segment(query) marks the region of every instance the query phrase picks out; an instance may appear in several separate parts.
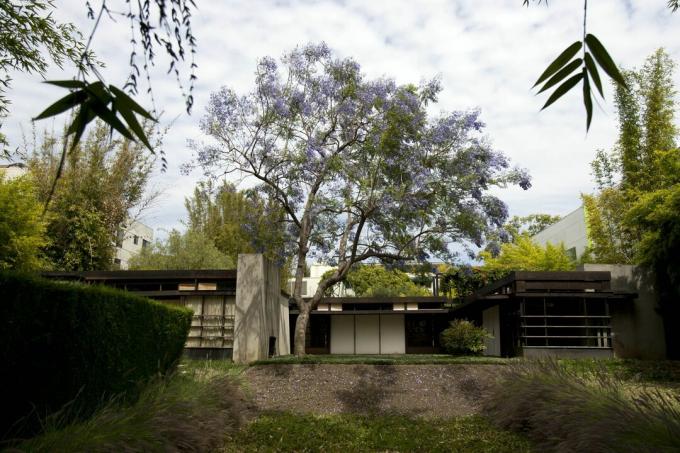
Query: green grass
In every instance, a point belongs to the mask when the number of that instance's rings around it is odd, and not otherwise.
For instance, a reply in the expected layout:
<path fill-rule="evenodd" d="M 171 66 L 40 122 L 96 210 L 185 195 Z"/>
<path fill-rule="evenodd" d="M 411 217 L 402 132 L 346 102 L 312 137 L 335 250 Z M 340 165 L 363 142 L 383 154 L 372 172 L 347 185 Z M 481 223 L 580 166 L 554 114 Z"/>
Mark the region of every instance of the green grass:
<path fill-rule="evenodd" d="M 224 452 L 248 451 L 259 452 L 354 452 L 358 451 L 429 452 L 510 452 L 517 453 L 531 451 L 530 443 L 520 435 L 500 430 L 481 417 L 475 416 L 443 420 L 414 419 L 401 416 L 362 416 L 345 414 L 328 416 L 298 415 L 287 413 L 266 413 L 245 427 L 229 436 Z"/>
<path fill-rule="evenodd" d="M 516 361 L 518 359 L 513 359 L 479 356 L 454 356 L 442 354 L 406 354 L 402 355 L 308 355 L 301 357 L 297 357 L 293 355 L 280 356 L 265 360 L 257 361 L 251 365 L 289 364 L 361 364 L 384 365 L 413 365 L 436 364 L 504 364 Z"/>

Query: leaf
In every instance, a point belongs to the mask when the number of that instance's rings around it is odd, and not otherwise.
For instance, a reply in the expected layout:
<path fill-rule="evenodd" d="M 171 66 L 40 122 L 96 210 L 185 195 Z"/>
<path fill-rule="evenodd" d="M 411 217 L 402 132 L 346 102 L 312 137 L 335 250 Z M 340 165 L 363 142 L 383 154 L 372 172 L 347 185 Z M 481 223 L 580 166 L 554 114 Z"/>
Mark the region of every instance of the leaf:
<path fill-rule="evenodd" d="M 99 102 L 93 102 L 92 109 L 96 115 L 113 129 L 117 130 L 120 134 L 129 139 L 135 141 L 132 135 L 125 126 L 119 119 L 114 112 L 109 109 L 107 105 Z"/>
<path fill-rule="evenodd" d="M 106 88 L 102 82 L 98 81 L 88 85 L 84 89 L 88 91 L 93 98 L 99 99 L 100 103 L 104 105 L 108 105 L 112 100 L 112 96 L 108 92 Z"/>
<path fill-rule="evenodd" d="M 588 47 L 592 53 L 595 59 L 605 72 L 615 81 L 620 85 L 627 89 L 629 89 L 623 77 L 618 68 L 600 41 L 592 34 L 587 34 L 585 40 Z"/>
<path fill-rule="evenodd" d="M 549 106 L 562 96 L 577 84 L 583 77 L 583 73 L 579 73 L 569 79 L 557 88 L 552 94 L 544 105 L 541 110 L 543 110 Z"/>
<path fill-rule="evenodd" d="M 149 142 L 143 129 L 136 118 L 134 113 L 126 107 L 121 105 L 118 103 L 119 99 L 114 100 L 114 112 L 117 107 L 121 115 L 126 121 L 128 126 L 131 130 L 148 149 L 153 153 L 155 153 L 150 143 Z"/>
<path fill-rule="evenodd" d="M 74 149 L 77 144 L 78 144 L 87 124 L 93 120 L 96 116 L 92 110 L 91 106 L 94 100 L 90 99 L 81 106 L 78 113 L 69 127 L 66 133 L 68 135 L 75 134 L 71 145 L 71 149 Z"/>
<path fill-rule="evenodd" d="M 585 52 L 585 64 L 589 74 L 596 86 L 603 99 L 604 97 L 603 90 L 601 81 L 597 67 L 594 62 L 589 52 Z"/>
<path fill-rule="evenodd" d="M 141 115 L 146 118 L 156 122 L 157 120 L 152 116 L 142 107 L 138 104 L 129 96 L 123 91 L 112 85 L 109 85 L 109 88 L 119 102 L 119 106 L 125 106 L 129 109 Z"/>
<path fill-rule="evenodd" d="M 591 93 L 588 76 L 587 68 L 584 67 L 582 74 L 584 82 L 583 85 L 583 100 L 587 115 L 587 125 L 586 130 L 588 131 L 592 120 L 593 104 L 592 105 Z"/>
<path fill-rule="evenodd" d="M 57 115 L 78 105 L 83 103 L 87 98 L 87 93 L 82 90 L 70 93 L 52 104 L 36 117 L 32 120 L 40 120 Z"/>
<path fill-rule="evenodd" d="M 62 80 L 60 81 L 45 81 L 44 83 L 50 84 L 64 88 L 73 89 L 77 89 L 86 87 L 86 83 L 78 80 Z"/>
<path fill-rule="evenodd" d="M 559 70 L 581 49 L 582 45 L 581 41 L 576 41 L 564 50 L 546 69 L 541 75 L 532 88 L 535 87 Z"/>
<path fill-rule="evenodd" d="M 539 94 L 555 85 L 564 79 L 576 69 L 582 65 L 583 61 L 580 57 L 579 59 L 574 60 L 562 69 L 556 73 L 553 77 L 549 79 L 537 94 Z"/>

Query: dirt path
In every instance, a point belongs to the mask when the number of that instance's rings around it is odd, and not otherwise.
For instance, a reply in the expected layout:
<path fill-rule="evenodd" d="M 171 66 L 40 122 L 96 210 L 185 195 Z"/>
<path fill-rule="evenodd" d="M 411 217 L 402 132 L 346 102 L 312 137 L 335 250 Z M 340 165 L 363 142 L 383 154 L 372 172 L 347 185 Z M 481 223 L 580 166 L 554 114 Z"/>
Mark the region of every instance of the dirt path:
<path fill-rule="evenodd" d="M 366 414 L 377 413 L 394 413 L 427 417 L 452 417 L 477 413 L 480 408 L 480 400 L 487 386 L 500 369 L 500 365 L 264 365 L 251 367 L 244 372 L 245 381 L 251 392 L 256 406 L 261 410 L 281 410 L 305 413 L 327 414 L 346 412 Z"/>

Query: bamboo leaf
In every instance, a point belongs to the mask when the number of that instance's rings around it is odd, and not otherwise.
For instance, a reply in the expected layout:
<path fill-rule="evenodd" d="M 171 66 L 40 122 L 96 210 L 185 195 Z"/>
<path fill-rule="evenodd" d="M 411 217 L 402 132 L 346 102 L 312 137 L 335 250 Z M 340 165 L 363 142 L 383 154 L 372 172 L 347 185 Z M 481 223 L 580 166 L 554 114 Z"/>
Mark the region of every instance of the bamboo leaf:
<path fill-rule="evenodd" d="M 574 60 L 562 69 L 556 73 L 553 77 L 549 79 L 537 94 L 539 94 L 555 85 L 564 79 L 569 75 L 583 63 L 583 59 L 579 58 Z"/>
<path fill-rule="evenodd" d="M 592 34 L 587 34 L 585 40 L 587 45 L 595 59 L 600 66 L 612 79 L 625 88 L 628 89 L 627 85 L 623 76 L 607 51 L 600 41 Z"/>
<path fill-rule="evenodd" d="M 588 76 L 587 68 L 584 67 L 582 72 L 583 80 L 583 100 L 587 115 L 587 125 L 586 130 L 588 131 L 592 120 L 593 104 L 592 105 L 591 93 Z"/>
<path fill-rule="evenodd" d="M 96 115 L 113 129 L 117 130 L 120 134 L 134 142 L 134 138 L 130 132 L 125 126 L 118 118 L 115 113 L 108 108 L 108 106 L 99 102 L 94 102 L 92 105 L 92 109 Z"/>
<path fill-rule="evenodd" d="M 583 77 L 583 73 L 579 73 L 566 81 L 555 90 L 551 95 L 541 110 L 543 110 L 549 106 L 557 100 L 576 85 Z"/>
<path fill-rule="evenodd" d="M 585 65 L 591 78 L 592 78 L 602 98 L 604 98 L 603 89 L 600 76 L 596 66 L 589 52 L 585 52 Z"/>
<path fill-rule="evenodd" d="M 85 91 L 82 90 L 70 93 L 57 101 L 48 107 L 36 117 L 32 120 L 38 120 L 43 119 L 60 114 L 67 110 L 71 109 L 84 102 L 87 97 Z"/>
<path fill-rule="evenodd" d="M 126 106 L 130 110 L 137 113 L 146 118 L 156 122 L 157 120 L 152 116 L 142 107 L 138 104 L 129 96 L 123 91 L 112 85 L 109 85 L 109 88 L 116 97 L 119 106 Z"/>
<path fill-rule="evenodd" d="M 78 80 L 62 80 L 60 81 L 45 81 L 44 83 L 50 84 L 64 88 L 73 89 L 82 89 L 87 85 L 83 82 Z"/>
<path fill-rule="evenodd" d="M 155 152 L 150 144 L 142 127 L 136 118 L 134 113 L 125 106 L 119 105 L 116 100 L 114 103 L 114 112 L 116 107 L 125 121 L 126 121 L 129 128 L 138 138 L 151 152 L 155 154 Z"/>
<path fill-rule="evenodd" d="M 532 88 L 535 87 L 554 74 L 558 71 L 581 49 L 582 45 L 581 41 L 576 41 L 564 50 L 546 69 L 541 75 Z"/>

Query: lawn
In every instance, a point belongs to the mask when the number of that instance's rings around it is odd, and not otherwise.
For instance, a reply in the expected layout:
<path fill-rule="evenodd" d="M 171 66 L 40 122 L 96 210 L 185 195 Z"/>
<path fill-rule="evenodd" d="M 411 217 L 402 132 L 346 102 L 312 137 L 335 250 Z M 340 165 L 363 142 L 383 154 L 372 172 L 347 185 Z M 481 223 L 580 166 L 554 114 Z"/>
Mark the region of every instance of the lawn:
<path fill-rule="evenodd" d="M 266 360 L 257 361 L 252 365 L 289 364 L 358 364 L 381 365 L 397 365 L 450 364 L 504 364 L 514 362 L 518 359 L 511 359 L 481 356 L 454 356 L 443 354 L 401 354 L 399 355 L 307 355 L 302 357 L 298 357 L 293 355 L 277 356 Z"/>
<path fill-rule="evenodd" d="M 444 452 L 531 452 L 531 445 L 524 437 L 495 427 L 482 417 L 474 416 L 443 420 L 415 419 L 396 415 L 366 416 L 343 414 L 325 416 L 297 415 L 286 413 L 265 413 L 245 427 L 229 436 L 224 452 L 252 451 L 257 452 L 353 452 L 357 451 Z"/>

